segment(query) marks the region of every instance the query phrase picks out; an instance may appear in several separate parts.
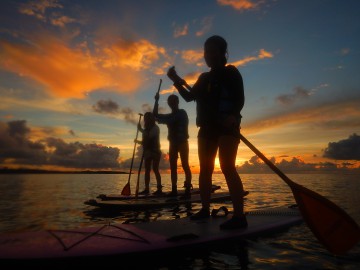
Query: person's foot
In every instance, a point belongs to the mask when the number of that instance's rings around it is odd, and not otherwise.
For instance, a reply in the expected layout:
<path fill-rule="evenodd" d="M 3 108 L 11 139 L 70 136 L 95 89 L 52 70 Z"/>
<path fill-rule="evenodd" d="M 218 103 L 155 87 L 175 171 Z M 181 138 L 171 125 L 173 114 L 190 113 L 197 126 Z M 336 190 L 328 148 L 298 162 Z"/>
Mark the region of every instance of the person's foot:
<path fill-rule="evenodd" d="M 187 183 L 185 180 L 184 184 L 184 188 L 187 189 L 192 190 L 193 189 L 193 185 L 191 183 Z"/>
<path fill-rule="evenodd" d="M 144 190 L 138 193 L 141 195 L 148 195 L 150 193 L 148 189 L 144 189 Z"/>
<path fill-rule="evenodd" d="M 220 225 L 220 229 L 223 230 L 230 230 L 234 229 L 247 228 L 248 225 L 247 220 L 245 215 L 240 217 L 238 216 L 234 216 L 230 219 L 221 224 Z"/>
<path fill-rule="evenodd" d="M 184 191 L 186 192 L 181 196 L 180 195 L 180 199 L 190 199 L 191 197 L 191 193 L 189 192 Z"/>
<path fill-rule="evenodd" d="M 164 194 L 161 189 L 157 189 L 156 191 L 151 194 L 158 196 L 159 196 Z"/>
<path fill-rule="evenodd" d="M 191 220 L 197 220 L 207 218 L 211 217 L 210 216 L 210 210 L 208 209 L 203 208 L 198 212 L 196 213 L 191 216 L 190 217 Z"/>
<path fill-rule="evenodd" d="M 176 197 L 178 194 L 177 190 L 172 190 L 171 192 L 166 195 L 169 197 Z"/>

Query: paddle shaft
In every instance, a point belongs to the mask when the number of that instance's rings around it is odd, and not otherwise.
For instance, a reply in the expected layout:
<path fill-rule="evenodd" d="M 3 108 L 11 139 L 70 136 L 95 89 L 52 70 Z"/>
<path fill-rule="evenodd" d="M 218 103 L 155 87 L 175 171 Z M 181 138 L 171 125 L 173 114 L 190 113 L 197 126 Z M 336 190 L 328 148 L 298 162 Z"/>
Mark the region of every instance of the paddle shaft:
<path fill-rule="evenodd" d="M 291 187 L 294 185 L 298 185 L 292 181 L 277 167 L 268 159 L 253 145 L 241 134 L 240 133 L 240 138 L 251 150 L 267 164 L 270 168 L 284 180 L 286 184 L 287 184 Z"/>
<path fill-rule="evenodd" d="M 158 94 L 160 91 L 161 86 L 162 82 L 162 79 L 160 79 L 160 80 L 157 92 Z"/>
<path fill-rule="evenodd" d="M 135 139 L 133 153 L 132 160 L 131 162 L 129 175 L 128 179 L 128 183 L 129 185 L 130 181 L 132 170 L 134 159 L 136 147 L 139 130 L 137 125 L 137 130 Z M 140 124 L 141 118 L 144 115 L 140 113 L 139 114 L 138 126 Z"/>

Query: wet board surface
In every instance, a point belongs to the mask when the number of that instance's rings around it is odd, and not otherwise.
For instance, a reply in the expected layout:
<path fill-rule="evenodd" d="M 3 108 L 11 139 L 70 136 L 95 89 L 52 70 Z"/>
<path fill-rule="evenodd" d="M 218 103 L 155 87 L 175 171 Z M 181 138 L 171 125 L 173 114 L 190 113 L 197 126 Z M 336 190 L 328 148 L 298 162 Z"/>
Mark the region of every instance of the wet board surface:
<path fill-rule="evenodd" d="M 171 220 L 163 220 L 144 223 L 126 224 L 109 224 L 101 226 L 82 228 L 70 230 L 55 230 L 4 234 L 0 235 L 0 262 L 23 262 L 32 259 L 52 261 L 57 259 L 74 258 L 82 259 L 93 258 L 104 258 L 104 256 L 120 256 L 139 255 L 150 252 L 159 252 L 172 250 L 185 247 L 187 248 L 219 241 L 223 244 L 225 240 L 243 239 L 278 232 L 291 226 L 302 222 L 302 217 L 297 209 L 284 208 L 264 209 L 247 213 L 248 227 L 244 229 L 226 230 L 220 230 L 219 225 L 231 217 L 232 215 L 212 217 L 201 220 L 192 220 L 188 217 Z"/>
<path fill-rule="evenodd" d="M 99 199 L 104 200 L 131 200 L 136 199 L 136 198 L 135 194 L 131 195 L 111 194 L 100 194 L 96 197 Z M 144 199 L 153 198 L 166 197 L 166 194 L 168 193 L 165 193 L 161 195 L 155 195 L 151 194 L 147 195 L 138 194 L 138 198 Z M 191 194 L 199 194 L 200 191 L 199 188 L 195 188 L 191 189 Z M 178 190 L 178 196 L 174 196 L 176 197 L 180 197 L 184 195 L 186 191 L 182 190 Z M 217 190 L 221 189 L 221 186 L 213 185 L 212 188 L 212 192 L 214 192 Z"/>
<path fill-rule="evenodd" d="M 132 210 L 147 209 L 152 209 L 170 206 L 175 205 L 186 204 L 197 203 L 201 202 L 200 194 L 192 194 L 190 198 L 172 197 L 168 197 L 146 198 L 141 198 L 130 200 L 105 200 L 93 199 L 83 202 L 86 204 L 92 206 L 99 207 L 105 209 Z M 220 192 L 218 193 L 211 193 L 211 202 L 221 202 L 226 201 L 231 199 L 229 192 Z M 247 190 L 244 194 L 244 196 L 248 195 Z"/>

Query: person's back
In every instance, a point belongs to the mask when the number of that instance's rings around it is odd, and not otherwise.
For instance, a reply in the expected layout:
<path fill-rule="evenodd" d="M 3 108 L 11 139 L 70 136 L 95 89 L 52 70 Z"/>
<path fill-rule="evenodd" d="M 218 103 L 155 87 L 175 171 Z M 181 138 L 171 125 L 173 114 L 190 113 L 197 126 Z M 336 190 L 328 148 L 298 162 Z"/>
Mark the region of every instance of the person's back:
<path fill-rule="evenodd" d="M 168 140 L 174 143 L 180 144 L 181 143 L 185 141 L 189 138 L 188 131 L 188 122 L 189 124 L 188 116 L 185 110 L 181 109 L 180 109 L 175 112 L 173 112 L 169 114 L 159 114 L 156 118 L 157 122 L 160 124 L 166 124 L 168 128 Z"/>
<path fill-rule="evenodd" d="M 188 140 L 189 136 L 188 131 L 188 127 L 189 121 L 187 113 L 184 109 L 179 109 L 179 98 L 175 95 L 170 95 L 168 98 L 168 104 L 172 111 L 171 113 L 167 114 L 158 114 L 158 105 L 159 93 L 155 97 L 156 100 L 153 112 L 155 116 L 157 122 L 161 124 L 166 124 L 168 128 L 169 152 L 169 157 L 171 173 L 172 189 L 171 193 L 168 195 L 173 196 L 177 195 L 177 166 L 178 152 L 180 155 L 181 161 L 185 174 L 185 181 L 184 186 L 186 195 L 189 196 L 191 187 L 191 177 L 192 177 L 188 159 L 189 155 L 189 149 Z"/>

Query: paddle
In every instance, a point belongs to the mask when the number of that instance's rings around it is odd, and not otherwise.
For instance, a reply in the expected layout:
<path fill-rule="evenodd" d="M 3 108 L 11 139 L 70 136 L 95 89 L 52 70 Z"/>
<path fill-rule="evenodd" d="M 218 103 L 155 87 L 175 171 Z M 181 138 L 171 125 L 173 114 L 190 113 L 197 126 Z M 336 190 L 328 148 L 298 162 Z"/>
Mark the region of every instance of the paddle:
<path fill-rule="evenodd" d="M 135 198 L 138 198 L 139 187 L 140 175 L 143 161 L 144 157 L 144 150 L 143 148 L 143 153 L 141 159 L 138 172 L 138 175 L 136 187 Z M 159 85 L 158 87 L 157 94 L 159 94 L 162 82 L 162 79 L 160 79 Z"/>
<path fill-rule="evenodd" d="M 139 130 L 137 126 L 137 128 L 136 137 L 135 137 L 133 153 L 130 169 L 128 180 L 127 184 L 123 187 L 123 189 L 121 193 L 121 195 L 129 196 L 131 193 L 130 185 L 130 181 L 132 170 L 134 159 L 136 147 Z M 138 125 L 140 124 L 141 118 L 143 114 L 139 113 L 139 116 Z"/>
<path fill-rule="evenodd" d="M 280 176 L 291 189 L 298 206 L 303 217 L 309 227 L 320 242 L 332 253 L 338 255 L 344 254 L 360 241 L 360 229 L 358 224 L 342 209 L 334 203 L 313 191 L 306 188 L 292 181 L 269 160 L 242 135 L 240 135 L 241 140 L 259 157 L 277 174 Z"/>

